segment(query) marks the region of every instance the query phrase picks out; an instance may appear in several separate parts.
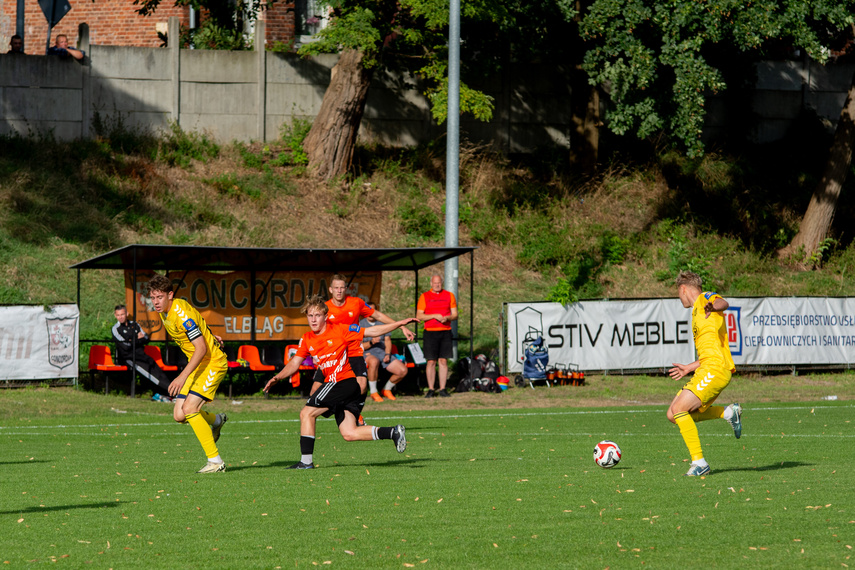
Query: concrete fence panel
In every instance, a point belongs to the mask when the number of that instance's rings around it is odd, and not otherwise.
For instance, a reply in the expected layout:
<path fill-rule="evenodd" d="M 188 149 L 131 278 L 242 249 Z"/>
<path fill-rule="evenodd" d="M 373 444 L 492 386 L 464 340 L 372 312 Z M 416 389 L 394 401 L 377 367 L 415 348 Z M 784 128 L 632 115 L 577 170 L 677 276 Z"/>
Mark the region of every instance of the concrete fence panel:
<path fill-rule="evenodd" d="M 337 55 L 301 58 L 293 54 L 252 51 L 234 52 L 92 45 L 84 63 L 43 56 L 0 57 L 0 133 L 51 133 L 62 140 L 89 136 L 92 118 L 120 117 L 124 124 L 157 131 L 176 119 L 183 129 L 206 131 L 221 142 L 277 139 L 283 125 L 298 119 L 311 120 L 319 111 Z M 546 146 L 570 149 L 572 127 L 570 68 L 547 64 L 515 65 L 476 86 L 494 99 L 493 120 L 484 124 L 465 114 L 461 119 L 462 137 L 476 143 L 489 144 L 504 152 L 531 152 Z M 838 118 L 855 65 L 820 65 L 807 61 L 777 61 L 758 64 L 756 86 L 750 103 L 757 123 L 752 126 L 755 140 L 762 142 L 780 138 L 802 110 L 813 109 L 833 127 Z M 445 126 L 434 123 L 421 81 L 413 76 L 376 69 L 359 135 L 362 141 L 404 146 L 428 142 L 444 136 Z M 707 132 L 713 136 L 729 129 L 726 105 L 714 97 L 710 100 Z M 177 21 L 170 20 L 170 29 L 177 35 Z"/>

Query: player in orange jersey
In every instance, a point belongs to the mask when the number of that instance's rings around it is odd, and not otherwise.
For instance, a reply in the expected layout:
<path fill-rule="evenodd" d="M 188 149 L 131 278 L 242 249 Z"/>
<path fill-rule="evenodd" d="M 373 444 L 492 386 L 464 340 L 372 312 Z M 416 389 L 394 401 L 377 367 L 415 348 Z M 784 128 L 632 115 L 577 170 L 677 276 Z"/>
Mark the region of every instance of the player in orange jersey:
<path fill-rule="evenodd" d="M 737 402 L 726 407 L 712 405 L 730 381 L 735 368 L 729 348 L 726 326 L 722 314 L 729 306 L 726 300 L 714 292 L 703 292 L 701 276 L 684 270 L 676 279 L 679 298 L 685 308 L 692 308 L 692 329 L 698 360 L 688 364 L 676 364 L 669 372 L 673 379 L 678 380 L 694 372 L 692 377 L 683 387 L 672 402 L 667 412 L 667 419 L 677 425 L 691 455 L 692 464 L 686 476 L 708 475 L 710 467 L 703 455 L 696 422 L 722 418 L 730 423 L 736 438 L 741 438 L 741 406 Z"/>
<path fill-rule="evenodd" d="M 371 317 L 385 324 L 391 324 L 396 323 L 393 319 L 375 309 L 369 308 L 362 299 L 347 295 L 347 280 L 342 274 L 334 274 L 331 278 L 329 287 L 330 299 L 326 301 L 328 309 L 328 322 L 336 324 L 359 324 L 360 320 L 367 317 Z M 354 347 L 350 355 L 350 364 L 361 390 L 363 407 L 368 388 L 367 373 L 363 349 L 361 343 L 358 347 Z M 313 385 L 310 392 L 312 394 L 323 384 L 323 376 L 319 370 L 315 375 Z M 409 329 L 403 328 L 402 332 L 408 341 L 414 340 L 415 336 Z M 360 413 L 358 420 L 359 425 L 365 425 Z"/>
<path fill-rule="evenodd" d="M 302 336 L 297 351 L 281 371 L 272 377 L 264 388 L 265 393 L 279 381 L 296 373 L 304 359 L 311 356 L 324 376 L 325 383 L 310 396 L 300 414 L 301 428 L 300 447 L 302 460 L 288 468 L 293 469 L 312 469 L 316 419 L 320 416 L 326 417 L 334 416 L 341 434 L 346 441 L 367 441 L 385 439 L 392 439 L 399 453 L 406 449 L 405 427 L 401 425 L 391 427 L 357 426 L 357 420 L 364 398 L 350 364 L 350 355 L 361 342 L 364 336 L 379 336 L 418 321 L 414 318 L 376 326 L 363 331 L 357 324 L 345 325 L 328 322 L 329 308 L 320 296 L 308 300 L 302 309 L 307 319 L 310 330 Z"/>

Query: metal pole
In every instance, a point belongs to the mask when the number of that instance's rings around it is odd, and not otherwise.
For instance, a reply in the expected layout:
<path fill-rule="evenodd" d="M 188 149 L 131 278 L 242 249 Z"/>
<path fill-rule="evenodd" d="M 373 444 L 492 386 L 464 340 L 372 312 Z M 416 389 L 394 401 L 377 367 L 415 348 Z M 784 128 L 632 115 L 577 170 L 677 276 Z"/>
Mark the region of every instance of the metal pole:
<path fill-rule="evenodd" d="M 20 36 L 23 41 L 25 38 L 25 0 L 17 0 L 16 27 L 16 34 Z M 24 50 L 26 47 L 26 42 L 24 41 Z"/>
<path fill-rule="evenodd" d="M 415 276 L 414 307 L 414 317 L 417 312 L 418 301 L 420 296 L 419 289 L 419 273 L 417 268 L 414 272 Z M 419 322 L 416 325 L 416 333 L 415 342 L 418 343 L 419 339 Z"/>
<path fill-rule="evenodd" d="M 459 109 L 460 87 L 460 0 L 450 0 L 449 17 L 449 38 L 447 130 L 445 246 L 450 247 L 458 247 L 459 199 L 459 133 L 460 113 Z M 444 284 L 445 289 L 458 296 L 458 258 L 454 257 L 445 261 Z M 455 339 L 458 337 L 458 321 L 452 321 L 452 329 Z M 455 341 L 453 359 L 457 360 L 457 342 Z"/>
<path fill-rule="evenodd" d="M 81 276 L 80 269 L 79 267 L 77 270 L 77 302 L 78 312 L 79 318 L 82 313 L 81 310 L 81 284 L 80 280 Z M 77 354 L 78 360 L 80 357 L 80 340 L 78 335 L 77 342 Z M 74 380 L 75 384 L 75 388 L 77 388 L 79 381 L 79 372 L 78 375 Z"/>
<path fill-rule="evenodd" d="M 256 273 L 254 267 L 250 272 L 251 283 L 250 287 L 251 295 L 251 305 L 250 309 L 251 315 L 251 326 L 250 341 L 254 344 L 256 340 L 256 308 L 257 300 L 255 294 L 255 287 Z"/>
<path fill-rule="evenodd" d="M 415 274 L 414 309 L 414 317 L 417 312 L 418 302 L 420 297 L 419 286 L 419 273 L 418 269 L 415 269 L 414 274 Z M 416 381 L 417 387 L 421 392 L 421 368 L 417 363 L 415 367 L 416 375 Z M 418 344 L 419 340 L 419 332 L 421 323 L 416 323 L 415 330 L 416 328 L 414 342 Z"/>
<path fill-rule="evenodd" d="M 469 335 L 470 339 L 470 354 L 469 352 L 470 362 L 474 357 L 473 345 L 474 333 L 474 248 L 470 253 L 470 331 Z"/>
<path fill-rule="evenodd" d="M 132 358 L 131 377 L 130 396 L 131 398 L 135 397 L 136 371 L 136 347 L 137 339 L 136 334 L 133 334 L 132 339 Z M 136 264 L 137 260 L 137 250 L 136 246 L 133 250 L 133 265 L 132 284 L 133 314 L 133 321 L 136 322 L 136 288 L 137 268 Z"/>
<path fill-rule="evenodd" d="M 47 55 L 50 45 L 52 28 L 54 27 L 54 23 L 57 0 L 53 0 L 51 6 L 51 16 L 48 23 L 47 41 L 45 54 Z"/>

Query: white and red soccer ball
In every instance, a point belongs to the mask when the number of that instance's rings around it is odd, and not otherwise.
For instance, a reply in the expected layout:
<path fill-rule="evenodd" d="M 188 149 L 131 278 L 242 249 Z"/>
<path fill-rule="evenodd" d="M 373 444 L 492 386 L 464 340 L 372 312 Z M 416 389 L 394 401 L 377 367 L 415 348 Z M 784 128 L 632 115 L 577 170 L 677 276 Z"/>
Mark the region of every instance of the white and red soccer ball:
<path fill-rule="evenodd" d="M 605 469 L 613 467 L 619 463 L 621 458 L 621 449 L 614 441 L 605 440 L 596 444 L 593 453 L 593 459 L 597 465 Z"/>

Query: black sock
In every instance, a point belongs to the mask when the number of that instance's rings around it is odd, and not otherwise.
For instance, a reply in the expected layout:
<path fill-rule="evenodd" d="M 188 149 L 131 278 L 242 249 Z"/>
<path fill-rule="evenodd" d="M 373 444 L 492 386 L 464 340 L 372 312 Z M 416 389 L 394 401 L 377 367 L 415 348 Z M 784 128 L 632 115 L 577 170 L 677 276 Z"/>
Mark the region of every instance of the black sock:
<path fill-rule="evenodd" d="M 392 439 L 392 435 L 394 428 L 392 427 L 377 427 L 377 440 L 385 440 Z"/>
<path fill-rule="evenodd" d="M 315 441 L 314 436 L 300 436 L 300 450 L 302 455 L 312 455 L 314 447 Z"/>

